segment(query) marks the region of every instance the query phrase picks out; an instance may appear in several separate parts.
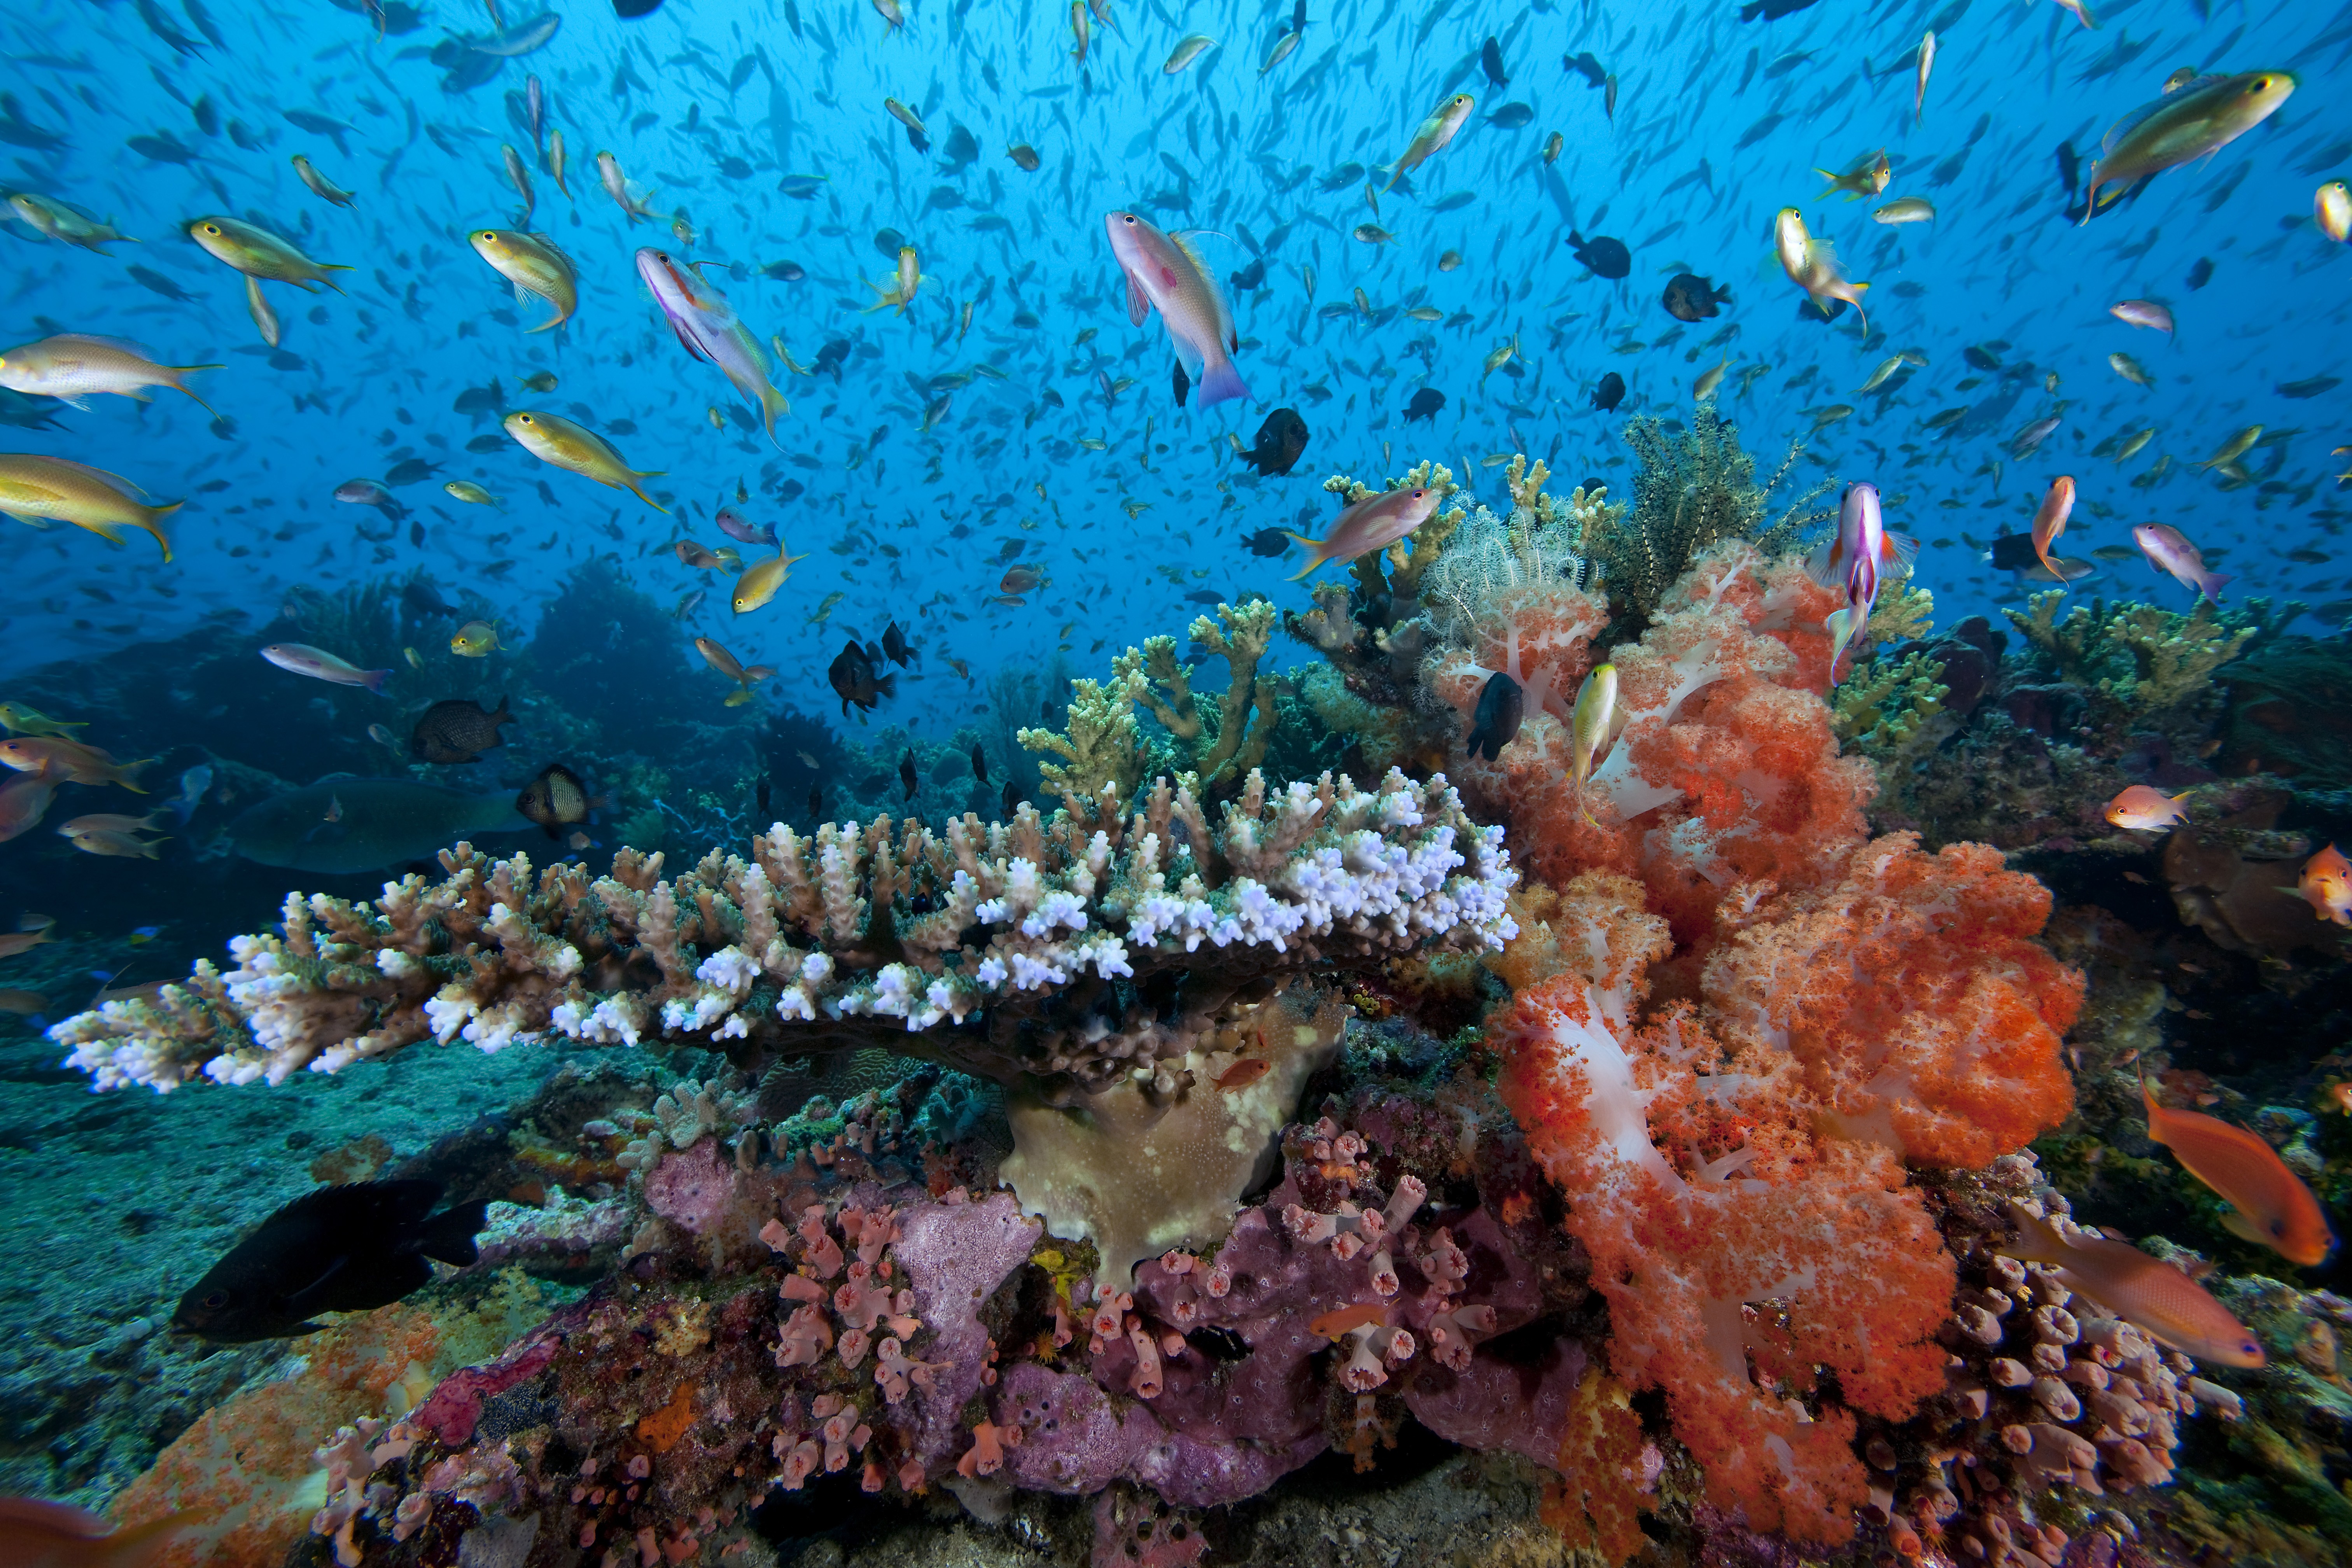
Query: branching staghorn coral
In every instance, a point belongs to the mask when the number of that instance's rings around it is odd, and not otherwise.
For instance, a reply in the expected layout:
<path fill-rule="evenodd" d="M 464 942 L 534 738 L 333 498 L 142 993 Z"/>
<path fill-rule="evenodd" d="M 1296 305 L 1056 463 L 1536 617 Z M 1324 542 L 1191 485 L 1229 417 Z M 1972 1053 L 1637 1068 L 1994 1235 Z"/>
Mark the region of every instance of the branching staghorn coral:
<path fill-rule="evenodd" d="M 1761 489 L 1755 482 L 1755 461 L 1738 446 L 1737 426 L 1725 423 L 1711 402 L 1696 405 L 1688 426 L 1676 437 L 1654 417 L 1638 416 L 1627 422 L 1624 437 L 1638 458 L 1633 511 L 1587 533 L 1583 542 L 1614 608 L 1636 634 L 1692 562 L 1712 546 L 1732 539 L 1751 540 L 1768 558 L 1791 547 L 1802 532 L 1834 514 L 1815 502 L 1835 484 L 1828 479 L 1795 498 L 1776 521 L 1767 522 L 1767 500 L 1788 475 L 1801 447 L 1794 442 L 1780 468 Z"/>
<path fill-rule="evenodd" d="M 1898 661 L 1884 658 L 1861 667 L 1834 690 L 1832 725 L 1843 747 L 1868 757 L 1883 771 L 1901 765 L 1951 730 L 1948 721 L 1938 726 L 1942 700 L 1949 689 L 1937 679 L 1943 667 L 1932 657 L 1916 649 Z"/>
<path fill-rule="evenodd" d="M 1061 757 L 1062 762 L 1040 761 L 1039 771 L 1044 787 L 1059 795 L 1072 814 L 1090 814 L 1107 790 L 1121 804 L 1132 795 L 1141 777 L 1142 763 L 1133 707 L 1148 679 L 1139 666 L 1119 664 L 1108 685 L 1084 678 L 1074 680 L 1067 708 L 1068 730 L 1066 734 L 1041 728 L 1021 728 L 1016 738 L 1027 751 Z"/>
<path fill-rule="evenodd" d="M 568 863 L 535 869 L 526 855 L 496 861 L 466 846 L 444 854 L 445 880 L 409 876 L 370 902 L 289 894 L 282 933 L 236 938 L 228 974 L 205 965 L 152 1002 L 119 1001 L 58 1024 L 51 1035 L 102 1088 L 282 1079 L 298 1069 L 329 1071 L 432 1037 L 495 1050 L 519 1039 L 688 1045 L 726 1051 L 740 1063 L 878 1047 L 1054 1094 L 1096 1091 L 1122 1075 L 1154 1080 L 1192 1045 L 1188 1027 L 1252 984 L 1308 970 L 1366 964 L 1426 945 L 1492 946 L 1511 934 L 1505 901 L 1516 879 L 1496 829 L 1471 823 L 1442 776 L 1422 786 L 1391 771 L 1375 793 L 1330 775 L 1275 793 L 1253 772 L 1214 830 L 1191 787 L 1160 780 L 1129 817 L 1112 803 L 1085 817 L 1022 807 L 1010 822 L 829 824 L 806 838 L 781 824 L 753 840 L 751 858 L 712 852 L 684 876 L 662 879 L 662 858 L 623 851 L 604 878 Z"/>
<path fill-rule="evenodd" d="M 2181 615 L 2142 604 L 2076 605 L 2062 619 L 2057 613 L 2066 596 L 2061 589 L 2032 595 L 2027 613 L 2005 609 L 2004 614 L 2062 678 L 2097 694 L 2106 707 L 2141 714 L 2178 708 L 2199 700 L 2211 689 L 2214 671 L 2235 658 L 2258 631 L 2253 626 L 2229 630 L 2216 620 L 2210 602 L 2201 598 L 2190 614 Z"/>
<path fill-rule="evenodd" d="M 1229 684 L 1216 708 L 1205 716 L 1192 693 L 1189 675 L 1177 655 L 1175 639 L 1162 635 L 1147 639 L 1141 651 L 1131 648 L 1113 661 L 1116 676 L 1122 680 L 1139 670 L 1148 678 L 1134 693 L 1189 755 L 1192 771 L 1212 790 L 1255 770 L 1263 761 L 1275 728 L 1281 681 L 1270 673 L 1261 678 L 1257 668 L 1271 639 L 1276 613 L 1271 602 L 1256 598 L 1239 606 L 1219 604 L 1214 616 L 1198 616 L 1187 630 L 1192 640 L 1228 662 Z"/>

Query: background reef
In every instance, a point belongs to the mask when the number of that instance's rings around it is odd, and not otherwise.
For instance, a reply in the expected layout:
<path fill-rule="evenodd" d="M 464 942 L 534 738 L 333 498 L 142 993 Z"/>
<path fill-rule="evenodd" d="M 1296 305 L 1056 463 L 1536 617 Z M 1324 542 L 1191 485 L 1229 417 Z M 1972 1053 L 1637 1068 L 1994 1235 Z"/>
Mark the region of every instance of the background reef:
<path fill-rule="evenodd" d="M 565 760 L 606 797 L 584 851 L 529 834 L 382 877 L 266 873 L 212 846 L 235 802 L 199 804 L 175 844 L 6 963 L 9 982 L 71 1011 L 100 976 L 140 983 L 6 1048 L 26 1256 L 55 1268 L 68 1235 L 105 1289 L 35 1297 L 45 1327 L 11 1350 L 7 1485 L 144 1517 L 207 1508 L 178 1562 L 1086 1561 L 2000 1563 L 2339 1562 L 2348 1518 L 2340 1265 L 2302 1270 L 2227 1231 L 2217 1202 L 2147 1139 L 2138 1084 L 2255 1130 L 2334 1208 L 2349 1183 L 2340 932 L 2290 891 L 2300 862 L 2337 830 L 2346 783 L 2322 696 L 2347 651 L 2255 604 L 2215 614 L 2052 596 L 1937 634 L 1927 595 L 1891 584 L 1854 666 L 1831 686 L 1824 591 L 1801 570 L 1827 492 L 1759 468 L 1706 405 L 1646 433 L 1630 499 L 1512 461 L 1507 512 L 1472 502 L 1435 462 L 1394 479 L 1441 492 L 1429 525 L 1317 585 L 1309 612 L 1227 602 L 1096 668 L 1001 672 L 948 743 L 826 716 L 812 693 L 765 711 L 683 660 L 668 617 L 607 572 L 583 568 L 532 636 L 483 661 L 449 661 L 395 581 L 285 609 L 278 637 L 327 625 L 394 670 L 395 696 L 506 695 L 521 723 L 484 762 L 430 772 L 490 789 Z M 480 1263 L 301 1342 L 205 1352 L 159 1331 L 176 1281 L 306 1182 L 423 1173 L 492 1205 Z M 20 688 L 44 711 L 121 713 L 122 744 L 258 798 L 330 771 L 391 772 L 336 692 L 247 738 L 202 707 L 247 630 L 54 669 Z M 2194 1364 L 2003 1248 L 2011 1202 L 2116 1230 L 2200 1274 L 2267 1347 L 2261 1370 Z M 1629 722 L 1582 792 L 1567 784 L 1568 707 L 1601 658 L 1618 668 Z M 106 1158 L 195 1164 L 228 1131 L 252 1156 L 210 1167 L 178 1204 L 85 1179 Z M 2133 783 L 2183 795 L 2189 821 L 2160 836 L 2110 829 L 2100 808 Z M 1522 722 L 1492 759 L 1464 748 L 1480 694 L 1499 672 L 1524 694 Z M 128 886 L 156 902 L 155 931 L 101 928 Z"/>

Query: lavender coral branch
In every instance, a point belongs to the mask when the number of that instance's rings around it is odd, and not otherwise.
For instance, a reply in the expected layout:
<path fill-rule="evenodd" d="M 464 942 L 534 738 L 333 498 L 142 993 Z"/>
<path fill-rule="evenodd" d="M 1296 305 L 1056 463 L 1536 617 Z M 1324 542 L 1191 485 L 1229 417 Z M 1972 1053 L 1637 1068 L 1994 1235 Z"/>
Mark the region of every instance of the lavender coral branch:
<path fill-rule="evenodd" d="M 526 855 L 494 860 L 464 845 L 443 855 L 446 879 L 406 877 L 370 902 L 289 894 L 281 933 L 236 938 L 226 975 L 206 964 L 152 1001 L 118 1001 L 63 1021 L 50 1034 L 100 1088 L 281 1080 L 296 1070 L 331 1071 L 431 1038 L 496 1050 L 516 1041 L 696 1045 L 745 1060 L 879 1046 L 1054 1094 L 1092 1093 L 1188 1048 L 1160 1018 L 1212 1012 L 1245 988 L 1277 976 L 1359 965 L 1429 945 L 1496 947 L 1516 931 L 1504 902 L 1517 879 L 1496 830 L 1471 823 L 1443 776 L 1419 785 L 1393 771 L 1370 793 L 1341 775 L 1273 792 L 1254 771 L 1213 832 L 1190 789 L 1160 780 L 1131 815 L 1017 812 L 1009 823 L 839 823 L 805 837 L 781 825 L 754 839 L 751 858 L 714 852 L 682 876 L 662 879 L 662 858 L 623 851 L 602 878 L 569 863 L 535 869 Z"/>

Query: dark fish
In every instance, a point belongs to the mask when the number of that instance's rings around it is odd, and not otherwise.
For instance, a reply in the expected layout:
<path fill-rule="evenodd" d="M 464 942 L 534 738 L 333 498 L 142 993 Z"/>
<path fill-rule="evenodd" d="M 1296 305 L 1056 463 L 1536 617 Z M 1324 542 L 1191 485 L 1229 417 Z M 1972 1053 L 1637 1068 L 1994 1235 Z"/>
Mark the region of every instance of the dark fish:
<path fill-rule="evenodd" d="M 1630 252 L 1622 241 L 1606 237 L 1595 236 L 1590 242 L 1572 229 L 1568 242 L 1576 258 L 1595 275 L 1603 279 L 1622 279 L 1630 272 Z"/>
<path fill-rule="evenodd" d="M 1511 101 L 1498 106 L 1488 118 L 1487 123 L 1504 130 L 1515 130 L 1523 128 L 1533 121 L 1534 115 L 1532 107 L 1521 101 Z"/>
<path fill-rule="evenodd" d="M 1510 79 L 1506 71 L 1498 39 L 1491 35 L 1486 38 L 1480 53 L 1480 64 L 1488 80 L 1497 88 L 1507 86 Z"/>
<path fill-rule="evenodd" d="M 989 781 L 983 747 L 979 742 L 975 742 L 971 752 L 971 759 L 974 775 L 979 783 L 985 785 Z"/>
<path fill-rule="evenodd" d="M 483 1227 L 486 1204 L 479 1199 L 433 1214 L 444 1189 L 436 1180 L 405 1179 L 322 1187 L 281 1207 L 219 1260 L 181 1300 L 173 1318 L 173 1330 L 217 1342 L 247 1342 L 312 1332 L 324 1326 L 309 1321 L 314 1313 L 368 1310 L 399 1300 L 432 1279 L 428 1258 L 463 1267 L 478 1260 L 473 1237 Z"/>
<path fill-rule="evenodd" d="M 199 129 L 208 135 L 217 135 L 221 123 L 217 109 L 207 95 L 199 97 L 191 107 L 192 117 Z"/>
<path fill-rule="evenodd" d="M 1264 284 L 1267 268 L 1266 258 L 1260 257 L 1240 270 L 1229 275 L 1229 281 L 1236 293 L 1255 290 Z"/>
<path fill-rule="evenodd" d="M 1626 393 L 1626 384 L 1620 374 L 1613 371 L 1603 374 L 1591 395 L 1591 406 L 1605 413 L 1612 412 L 1620 405 Z"/>
<path fill-rule="evenodd" d="M 562 837 L 564 828 L 586 821 L 593 804 L 581 778 L 561 763 L 551 763 L 524 786 L 515 799 L 515 809 L 525 817 L 541 826 L 551 839 Z"/>
<path fill-rule="evenodd" d="M 410 458 L 394 464 L 385 474 L 386 486 L 397 487 L 420 483 L 440 470 L 438 466 L 420 458 Z"/>
<path fill-rule="evenodd" d="M 1001 793 L 1002 815 L 1009 818 L 1015 815 L 1022 799 L 1013 781 L 1009 778 L 1004 783 Z"/>
<path fill-rule="evenodd" d="M 810 817 L 814 820 L 822 821 L 824 808 L 824 794 L 821 784 L 812 784 L 808 802 Z"/>
<path fill-rule="evenodd" d="M 828 680 L 834 692 L 842 699 L 842 713 L 845 718 L 853 702 L 862 710 L 871 711 L 881 698 L 895 697 L 895 675 L 877 675 L 877 662 L 856 640 L 851 638 L 828 668 Z"/>
<path fill-rule="evenodd" d="M 2342 384 L 2341 378 L 2323 374 L 2299 381 L 2276 384 L 2275 391 L 2287 398 L 2303 399 L 2319 395 Z"/>
<path fill-rule="evenodd" d="M 2187 277 L 2187 286 L 2190 290 L 2200 289 L 2210 280 L 2215 266 L 2210 258 L 2200 258 L 2192 267 Z"/>
<path fill-rule="evenodd" d="M 755 808 L 758 818 L 770 819 L 772 811 L 772 782 L 764 773 L 757 779 L 755 790 Z"/>
<path fill-rule="evenodd" d="M 1498 671 L 1492 675 L 1483 689 L 1474 715 L 1474 725 L 1465 743 L 1471 756 L 1484 756 L 1489 761 L 1498 760 L 1500 752 L 1518 734 L 1524 716 L 1524 695 L 1522 687 L 1508 673 Z"/>
<path fill-rule="evenodd" d="M 1261 425 L 1253 447 L 1240 455 L 1241 460 L 1254 466 L 1262 477 L 1289 474 L 1308 443 L 1310 432 L 1301 415 L 1294 408 L 1286 406 L 1274 409 Z"/>
<path fill-rule="evenodd" d="M 1188 602 L 1213 606 L 1226 602 L 1224 595 L 1217 591 L 1204 589 L 1194 591 L 1184 595 L 1184 599 Z"/>
<path fill-rule="evenodd" d="M 431 705 L 418 720 L 412 731 L 410 748 L 413 757 L 432 763 L 460 763 L 477 761 L 480 752 L 504 744 L 499 726 L 515 721 L 503 696 L 498 710 L 485 710 L 476 700 L 464 699 L 446 700 Z"/>
<path fill-rule="evenodd" d="M 1172 375 L 1172 388 L 1175 403 L 1180 408 L 1184 406 L 1192 384 L 1181 361 L 1174 364 Z"/>
<path fill-rule="evenodd" d="M 299 128 L 333 140 L 341 156 L 349 157 L 349 148 L 344 138 L 354 132 L 355 127 L 308 110 L 293 109 L 281 111 L 283 118 Z"/>
<path fill-rule="evenodd" d="M 1987 563 L 1994 569 L 2024 574 L 2037 581 L 2057 581 L 2042 565 L 2030 533 L 1999 535 L 1993 540 L 1985 558 Z M 2086 562 L 2060 559 L 2058 563 L 2064 573 L 2064 580 L 2070 581 L 2091 574 L 2095 569 Z"/>
<path fill-rule="evenodd" d="M 889 659 L 902 667 L 909 666 L 911 658 L 920 651 L 905 635 L 893 618 L 887 625 L 881 643 L 882 651 Z"/>
<path fill-rule="evenodd" d="M 2000 366 L 2000 362 L 1997 356 L 1984 348 L 1975 345 L 1968 345 L 1963 350 L 1963 359 L 1968 364 L 1976 369 L 1988 372 L 1998 370 Z"/>
<path fill-rule="evenodd" d="M 650 15 L 658 8 L 664 0 L 613 0 L 614 9 L 616 17 L 625 20 L 638 19 Z"/>
<path fill-rule="evenodd" d="M 958 122 L 950 131 L 943 145 L 943 159 L 939 171 L 943 174 L 955 174 L 971 165 L 978 157 L 980 150 L 976 138 L 966 127 Z"/>
<path fill-rule="evenodd" d="M 512 443 L 510 438 L 497 435 L 485 434 L 470 438 L 466 445 L 467 450 L 479 454 L 512 449 Z"/>
<path fill-rule="evenodd" d="M 2071 204 L 2079 187 L 2081 161 L 2069 141 L 2060 142 L 2056 154 L 2060 176 L 2066 200 Z"/>
<path fill-rule="evenodd" d="M 1583 75 L 1590 88 L 1596 89 L 1602 88 L 1610 74 L 1602 64 L 1587 50 L 1572 57 L 1563 57 L 1563 69 Z"/>
<path fill-rule="evenodd" d="M 1415 392 L 1408 403 L 1403 413 L 1404 421 L 1408 423 L 1416 420 L 1433 421 L 1434 416 L 1445 406 L 1446 400 L 1444 395 L 1433 388 L 1423 387 Z"/>
<path fill-rule="evenodd" d="M 1290 547 L 1291 538 L 1286 531 L 1277 528 L 1265 528 L 1246 537 L 1242 542 L 1252 553 L 1263 557 L 1272 558 L 1285 555 Z"/>
<path fill-rule="evenodd" d="M 830 373 L 838 384 L 841 379 L 841 367 L 851 351 L 852 345 L 847 340 L 835 339 L 821 345 L 812 366 L 812 374 Z"/>
<path fill-rule="evenodd" d="M 898 768 L 898 775 L 904 790 L 904 799 L 910 802 L 915 798 L 919 789 L 919 783 L 912 749 L 908 747 L 904 753 Z"/>
<path fill-rule="evenodd" d="M 127 139 L 125 144 L 131 150 L 153 162 L 184 165 L 195 160 L 199 155 L 194 150 L 181 142 L 167 131 L 150 135 L 134 136 Z"/>
<path fill-rule="evenodd" d="M 63 405 L 60 399 L 46 395 L 20 394 L 10 389 L 0 388 L 0 424 L 28 429 L 62 428 L 55 416 L 55 410 Z"/>
<path fill-rule="evenodd" d="M 126 273 L 136 282 L 164 298 L 178 302 L 188 302 L 195 299 L 170 279 L 139 265 L 133 264 L 125 268 Z"/>
<path fill-rule="evenodd" d="M 1806 9 L 1818 2 L 1818 0 L 1753 0 L 1740 7 L 1739 17 L 1741 21 L 1752 21 L 1760 16 L 1769 21 Z"/>
<path fill-rule="evenodd" d="M 411 521 L 409 536 L 413 546 L 423 547 L 425 536 L 424 526 L 420 521 Z"/>
<path fill-rule="evenodd" d="M 1686 272 L 1675 274 L 1667 285 L 1663 297 L 1664 306 L 1670 314 L 1685 322 L 1694 322 L 1717 316 L 1720 306 L 1733 302 L 1727 289 L 1718 289 L 1703 277 Z"/>
<path fill-rule="evenodd" d="M 467 387 L 459 394 L 453 403 L 453 412 L 465 415 L 500 414 L 504 410 L 503 395 L 497 379 L 494 375 L 484 388 Z"/>
<path fill-rule="evenodd" d="M 0 93 L 0 142 L 40 151 L 54 151 L 66 145 L 64 134 L 47 131 L 24 119 L 14 94 Z"/>
<path fill-rule="evenodd" d="M 803 280 L 806 276 L 805 269 L 796 262 L 788 259 L 769 264 L 760 268 L 761 275 L 774 280 L 795 282 Z"/>

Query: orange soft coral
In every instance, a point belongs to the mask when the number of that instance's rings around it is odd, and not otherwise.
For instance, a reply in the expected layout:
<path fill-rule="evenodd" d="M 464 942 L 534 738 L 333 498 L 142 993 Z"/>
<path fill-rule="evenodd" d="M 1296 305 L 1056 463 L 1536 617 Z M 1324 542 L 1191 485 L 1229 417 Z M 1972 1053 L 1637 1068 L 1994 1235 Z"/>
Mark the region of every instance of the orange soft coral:
<path fill-rule="evenodd" d="M 2059 1125 L 2073 1107 L 2072 1082 L 2060 1057 L 2061 1037 L 2082 1007 L 2084 980 L 2035 942 L 2052 907 L 2051 894 L 2035 878 L 2004 869 L 2000 852 L 1982 845 L 1955 844 L 1932 856 L 1918 852 L 1915 835 L 1894 835 L 1849 852 L 1832 864 L 1833 883 L 1768 900 L 1750 910 L 1730 900 L 1717 917 L 1725 936 L 1706 963 L 1703 984 L 1708 1018 L 1746 1071 L 1756 1058 L 1783 1053 L 1801 1068 L 1804 1093 L 1844 1135 L 1885 1144 L 1916 1166 L 1980 1167 Z"/>
<path fill-rule="evenodd" d="M 1664 921 L 1642 911 L 1639 885 L 1598 874 L 1577 880 L 1550 924 L 1571 969 L 1519 994 L 1489 1028 L 1504 1067 L 1499 1087 L 1549 1174 L 1568 1196 L 1568 1226 L 1592 1258 L 1592 1284 L 1611 1302 L 1612 1367 L 1628 1384 L 1664 1390 L 1676 1433 L 1705 1468 L 1710 1498 L 1762 1528 L 1816 1543 L 1846 1540 L 1868 1481 L 1850 1446 L 1855 1410 L 1897 1420 L 1941 1384 L 1941 1359 L 1930 1338 L 1952 1300 L 1953 1267 L 1891 1151 L 1816 1133 L 1797 1063 L 1785 1053 L 1730 1073 L 1702 1073 L 1724 1055 L 1700 1019 L 1683 1007 L 1640 1026 L 1634 1021 L 1647 965 L 1670 951 Z"/>
<path fill-rule="evenodd" d="M 1828 646 L 1820 624 L 1836 602 L 1792 561 L 1769 563 L 1750 546 L 1732 542 L 1706 553 L 1662 604 L 1642 641 L 1612 650 L 1628 721 L 1622 739 L 1580 799 L 1573 789 L 1565 717 L 1586 671 L 1600 613 L 1594 597 L 1566 584 L 1500 593 L 1478 613 L 1475 652 L 1436 666 L 1429 685 L 1467 720 L 1487 673 L 1503 668 L 1528 687 L 1527 722 L 1498 763 L 1465 757 L 1449 763 L 1450 775 L 1509 815 L 1514 852 L 1534 873 L 1559 881 L 1592 867 L 1640 875 L 1684 941 L 1705 941 L 1722 890 L 1740 879 L 1769 879 L 1782 888 L 1810 885 L 1817 867 L 1866 835 L 1862 811 L 1875 784 L 1867 762 L 1840 757 L 1822 691 L 1827 682 Z"/>

